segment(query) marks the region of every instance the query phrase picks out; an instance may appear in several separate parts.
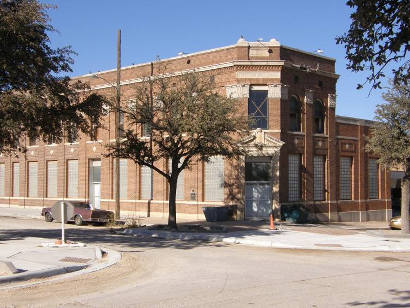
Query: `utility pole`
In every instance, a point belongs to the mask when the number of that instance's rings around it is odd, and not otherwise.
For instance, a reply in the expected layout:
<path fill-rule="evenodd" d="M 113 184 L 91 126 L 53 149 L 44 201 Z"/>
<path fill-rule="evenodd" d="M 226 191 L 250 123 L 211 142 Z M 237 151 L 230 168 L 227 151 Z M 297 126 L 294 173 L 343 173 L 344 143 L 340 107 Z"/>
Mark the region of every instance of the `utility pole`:
<path fill-rule="evenodd" d="M 120 145 L 120 85 L 120 81 L 121 59 L 121 30 L 119 29 L 117 33 L 117 74 L 116 93 L 116 97 L 115 120 L 115 140 L 116 148 L 118 149 Z M 120 219 L 120 169 L 119 158 L 115 157 L 114 161 L 115 161 L 114 177 L 115 195 L 115 218 L 116 220 Z"/>
<path fill-rule="evenodd" d="M 150 64 L 150 107 L 151 117 L 154 117 L 153 116 L 153 72 L 154 68 L 153 63 L 152 61 Z M 153 199 L 153 177 L 154 173 L 152 168 L 150 168 L 150 174 L 151 172 L 150 180 L 151 178 L 150 189 L 150 199 L 148 200 L 147 217 L 150 217 L 151 208 L 151 204 Z M 151 158 L 152 156 L 153 151 L 152 130 L 151 123 L 149 124 L 150 136 L 150 146 Z M 151 119 L 152 122 L 152 118 Z"/>

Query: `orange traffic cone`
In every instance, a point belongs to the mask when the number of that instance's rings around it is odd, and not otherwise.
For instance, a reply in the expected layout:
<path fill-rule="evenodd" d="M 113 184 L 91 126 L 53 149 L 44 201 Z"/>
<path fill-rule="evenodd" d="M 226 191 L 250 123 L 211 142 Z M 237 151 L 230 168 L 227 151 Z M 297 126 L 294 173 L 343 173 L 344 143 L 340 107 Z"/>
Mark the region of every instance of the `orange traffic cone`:
<path fill-rule="evenodd" d="M 270 216 L 270 230 L 274 230 L 276 229 L 274 223 L 273 211 L 272 213 L 271 211 Z"/>

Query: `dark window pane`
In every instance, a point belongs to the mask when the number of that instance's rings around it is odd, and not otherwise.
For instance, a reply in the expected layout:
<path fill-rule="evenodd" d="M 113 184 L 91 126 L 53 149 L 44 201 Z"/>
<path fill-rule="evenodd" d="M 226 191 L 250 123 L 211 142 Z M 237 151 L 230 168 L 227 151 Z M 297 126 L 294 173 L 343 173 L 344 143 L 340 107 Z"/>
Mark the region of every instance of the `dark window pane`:
<path fill-rule="evenodd" d="M 270 181 L 271 179 L 271 164 L 268 162 L 246 162 L 245 167 L 245 180 L 248 181 Z"/>
<path fill-rule="evenodd" d="M 324 109 L 323 104 L 319 101 L 315 101 L 314 106 L 314 133 L 324 133 Z"/>
<path fill-rule="evenodd" d="M 251 121 L 250 128 L 261 128 L 266 129 L 268 126 L 268 90 L 251 90 L 248 102 L 248 115 Z"/>

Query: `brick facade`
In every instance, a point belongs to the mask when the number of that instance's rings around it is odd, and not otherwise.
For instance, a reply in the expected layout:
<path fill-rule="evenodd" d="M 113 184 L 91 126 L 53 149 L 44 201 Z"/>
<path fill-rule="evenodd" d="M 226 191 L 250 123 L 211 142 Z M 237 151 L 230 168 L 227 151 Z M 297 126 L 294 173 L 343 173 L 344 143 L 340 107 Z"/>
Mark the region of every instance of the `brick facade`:
<path fill-rule="evenodd" d="M 372 121 L 336 116 L 336 84 L 338 76 L 335 72 L 335 60 L 330 58 L 298 50 L 281 45 L 274 39 L 268 42 L 250 42 L 240 39 L 235 45 L 181 56 L 162 61 L 166 68 L 161 74 L 176 75 L 193 69 L 213 77 L 219 93 L 238 99 L 242 104 L 242 112 L 247 113 L 249 94 L 253 86 L 263 87 L 268 92 L 268 129 L 254 131 L 253 137 L 243 144 L 252 150 L 253 145 L 262 145 L 262 150 L 251 155 L 256 157 L 265 156 L 271 157 L 272 173 L 270 202 L 278 215 L 285 217 L 288 210 L 296 207 L 303 208 L 309 220 L 332 221 L 352 221 L 385 220 L 391 216 L 390 175 L 387 170 L 378 167 L 378 199 L 368 198 L 368 161 L 373 156 L 363 151 Z M 101 177 L 99 185 L 101 193 L 100 207 L 113 210 L 115 205 L 113 186 L 113 159 L 104 157 L 104 145 L 115 139 L 114 114 L 110 113 L 104 120 L 104 128 L 98 128 L 97 141 L 91 141 L 88 136 L 80 136 L 78 142 L 46 145 L 39 141 L 28 149 L 27 153 L 9 157 L 0 156 L 0 164 L 4 164 L 4 195 L 0 197 L 0 204 L 27 206 L 48 206 L 59 200 L 67 197 L 67 160 L 78 160 L 78 196 L 71 199 L 88 200 L 90 195 L 90 164 L 94 160 L 101 160 Z M 202 206 L 236 205 L 238 219 L 246 219 L 247 195 L 244 167 L 249 158 L 234 162 L 225 161 L 224 167 L 225 183 L 225 202 L 205 200 L 205 165 L 201 162 L 195 163 L 190 170 L 184 171 L 184 200 L 177 200 L 177 216 L 203 219 Z M 126 164 L 126 199 L 121 200 L 121 211 L 136 215 L 167 215 L 168 184 L 160 174 L 153 173 L 153 201 L 141 199 L 141 168 L 129 160 Z M 150 62 L 123 68 L 121 72 L 121 101 L 125 102 L 132 97 L 132 85 L 150 75 Z M 289 181 L 288 158 L 290 154 L 300 154 L 300 200 L 289 202 Z M 351 200 L 340 200 L 340 157 L 351 157 Z M 315 184 L 313 162 L 316 155 L 324 158 L 324 200 L 314 201 Z M 47 161 L 57 161 L 57 198 L 49 198 L 47 194 Z M 115 90 L 113 86 L 90 74 L 76 78 L 89 83 L 92 89 L 113 97 Z M 290 131 L 290 111 L 289 102 L 292 96 L 300 102 L 300 131 Z M 37 197 L 29 197 L 28 168 L 29 162 L 38 162 Z M 315 129 L 315 101 L 322 102 L 324 113 L 323 132 L 317 133 Z M 19 188 L 18 197 L 13 191 L 13 163 L 19 163 Z M 115 82 L 116 70 L 99 73 L 106 80 Z M 167 162 L 158 163 L 163 170 L 167 169 Z M 160 73 L 154 63 L 154 75 Z"/>

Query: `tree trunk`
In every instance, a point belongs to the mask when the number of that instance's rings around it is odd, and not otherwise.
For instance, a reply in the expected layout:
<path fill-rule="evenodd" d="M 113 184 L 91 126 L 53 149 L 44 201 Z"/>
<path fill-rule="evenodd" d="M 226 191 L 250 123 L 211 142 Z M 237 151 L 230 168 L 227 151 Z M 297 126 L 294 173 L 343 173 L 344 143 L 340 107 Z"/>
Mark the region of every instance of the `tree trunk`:
<path fill-rule="evenodd" d="M 176 218 L 176 199 L 177 181 L 178 177 L 172 176 L 169 182 L 170 187 L 169 188 L 169 212 L 168 223 L 168 227 L 172 229 L 177 229 Z"/>
<path fill-rule="evenodd" d="M 409 210 L 410 194 L 410 175 L 407 171 L 406 174 L 401 183 L 401 225 L 402 225 L 401 229 L 403 234 L 409 234 L 410 232 Z"/>

